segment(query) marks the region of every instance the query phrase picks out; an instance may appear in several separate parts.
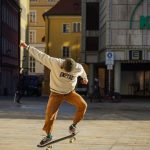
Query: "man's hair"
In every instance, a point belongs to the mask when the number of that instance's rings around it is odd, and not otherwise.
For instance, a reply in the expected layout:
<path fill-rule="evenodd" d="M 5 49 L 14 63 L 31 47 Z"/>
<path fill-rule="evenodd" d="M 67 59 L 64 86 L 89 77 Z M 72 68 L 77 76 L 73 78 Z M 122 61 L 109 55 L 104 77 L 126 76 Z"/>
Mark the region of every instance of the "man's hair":
<path fill-rule="evenodd" d="M 71 58 L 66 58 L 64 62 L 63 63 L 63 69 L 68 72 L 70 72 L 75 68 L 76 62 Z"/>

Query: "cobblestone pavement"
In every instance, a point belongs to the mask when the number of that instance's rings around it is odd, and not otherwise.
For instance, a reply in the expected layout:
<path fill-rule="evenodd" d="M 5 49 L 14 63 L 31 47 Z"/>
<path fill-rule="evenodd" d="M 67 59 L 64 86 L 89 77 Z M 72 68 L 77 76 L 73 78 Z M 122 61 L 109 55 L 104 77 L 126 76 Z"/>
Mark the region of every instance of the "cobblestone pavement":
<path fill-rule="evenodd" d="M 75 142 L 71 144 L 67 140 L 53 145 L 53 150 L 78 150 L 76 149 L 85 150 L 150 150 L 150 101 L 142 99 L 138 101 L 124 101 L 120 103 L 110 103 L 106 102 L 100 103 L 89 103 L 88 110 L 86 114 L 85 119 L 78 125 L 79 133 Z M 41 129 L 43 125 L 44 121 L 44 114 L 47 101 L 47 97 L 31 97 L 26 97 L 22 99 L 22 105 L 18 105 L 13 103 L 13 97 L 0 97 L 0 150 L 37 150 L 42 149 L 36 147 L 40 140 L 45 134 Z M 65 103 L 61 107 L 59 113 L 58 118 L 55 123 L 54 130 L 54 138 L 63 136 L 68 135 L 68 127 L 72 122 L 71 120 L 75 110 L 73 107 Z"/>

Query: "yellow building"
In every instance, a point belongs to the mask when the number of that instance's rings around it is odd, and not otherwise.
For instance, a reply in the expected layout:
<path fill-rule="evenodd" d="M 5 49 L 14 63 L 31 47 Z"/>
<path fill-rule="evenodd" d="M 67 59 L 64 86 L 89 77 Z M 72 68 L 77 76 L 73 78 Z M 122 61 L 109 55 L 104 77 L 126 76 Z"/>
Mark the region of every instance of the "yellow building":
<path fill-rule="evenodd" d="M 46 39 L 45 37 L 46 43 L 46 53 L 53 57 L 65 58 L 66 57 L 71 57 L 78 62 L 80 62 L 81 41 L 81 0 L 60 0 L 53 8 L 43 14 L 45 20 L 46 30 Z M 45 70 L 44 85 L 44 93 L 42 94 L 49 94 L 49 72 L 46 68 Z"/>
<path fill-rule="evenodd" d="M 58 1 L 59 0 L 30 0 L 30 5 L 29 22 L 29 31 L 28 35 L 29 43 L 30 45 L 35 47 L 42 51 L 45 51 L 45 44 L 44 40 L 45 34 L 45 23 L 43 17 L 42 18 L 43 13 L 47 11 L 53 7 Z M 31 75 L 43 75 L 44 73 L 44 69 L 43 65 L 42 65 L 32 57 L 29 56 L 28 69 L 28 74 Z"/>
<path fill-rule="evenodd" d="M 21 27 L 20 38 L 21 40 L 26 42 L 28 41 L 27 38 L 28 40 L 27 35 L 27 30 L 28 22 L 29 6 L 29 0 L 23 0 L 25 1 L 20 1 L 21 13 L 20 25 Z M 20 73 L 24 73 L 26 71 L 27 65 L 26 60 L 27 62 L 27 57 L 24 56 L 26 56 L 25 52 L 26 53 L 23 48 L 20 48 L 20 69 L 21 67 Z"/>

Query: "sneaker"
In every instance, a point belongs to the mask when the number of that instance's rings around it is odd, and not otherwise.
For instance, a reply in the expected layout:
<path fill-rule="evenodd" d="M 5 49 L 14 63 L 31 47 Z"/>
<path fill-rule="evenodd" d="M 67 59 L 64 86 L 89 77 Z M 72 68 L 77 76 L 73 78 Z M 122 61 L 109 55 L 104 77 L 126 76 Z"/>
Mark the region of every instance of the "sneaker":
<path fill-rule="evenodd" d="M 77 125 L 74 124 L 70 125 L 69 130 L 69 131 L 71 134 L 75 134 L 76 132 L 76 126 Z"/>
<path fill-rule="evenodd" d="M 17 100 L 16 103 L 21 104 L 23 104 L 21 102 Z"/>
<path fill-rule="evenodd" d="M 46 137 L 48 136 L 45 137 L 41 140 L 40 145 L 43 145 L 51 141 L 52 140 L 52 136 L 50 137 Z"/>

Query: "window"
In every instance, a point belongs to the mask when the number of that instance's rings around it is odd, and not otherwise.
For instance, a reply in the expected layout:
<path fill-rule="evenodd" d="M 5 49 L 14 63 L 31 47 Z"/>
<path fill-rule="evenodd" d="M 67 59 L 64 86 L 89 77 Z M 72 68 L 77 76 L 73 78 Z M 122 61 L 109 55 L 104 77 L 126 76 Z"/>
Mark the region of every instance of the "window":
<path fill-rule="evenodd" d="M 37 0 L 30 0 L 30 2 L 37 2 Z"/>
<path fill-rule="evenodd" d="M 30 56 L 29 62 L 30 60 L 29 65 L 30 65 L 29 68 L 31 73 L 34 73 L 35 71 L 35 59 L 34 58 Z"/>
<path fill-rule="evenodd" d="M 70 31 L 70 24 L 63 24 L 63 33 L 69 33 Z"/>
<path fill-rule="evenodd" d="M 32 43 L 36 43 L 36 31 L 31 30 L 33 31 L 31 31 L 30 29 L 29 34 L 29 42 Z"/>
<path fill-rule="evenodd" d="M 91 2 L 93 3 L 89 2 L 86 4 L 86 30 L 98 30 L 99 28 L 99 3 L 97 2 Z"/>
<path fill-rule="evenodd" d="M 73 32 L 80 32 L 81 30 L 81 25 L 78 21 L 77 23 L 73 23 Z"/>
<path fill-rule="evenodd" d="M 48 2 L 55 2 L 57 0 L 48 0 Z"/>
<path fill-rule="evenodd" d="M 30 23 L 35 23 L 36 21 L 36 11 L 30 11 L 30 14 L 29 19 Z"/>
<path fill-rule="evenodd" d="M 69 47 L 65 46 L 63 48 L 63 53 L 62 51 L 63 58 L 69 57 L 70 55 Z"/>
<path fill-rule="evenodd" d="M 86 37 L 86 51 L 98 51 L 99 45 L 99 38 L 97 37 Z"/>
<path fill-rule="evenodd" d="M 3 36 L 2 38 L 2 54 L 5 55 L 6 47 L 6 40 Z"/>
<path fill-rule="evenodd" d="M 2 74 L 0 69 L 0 85 L 2 85 Z M 1 69 L 1 68 L 0 68 Z"/>

